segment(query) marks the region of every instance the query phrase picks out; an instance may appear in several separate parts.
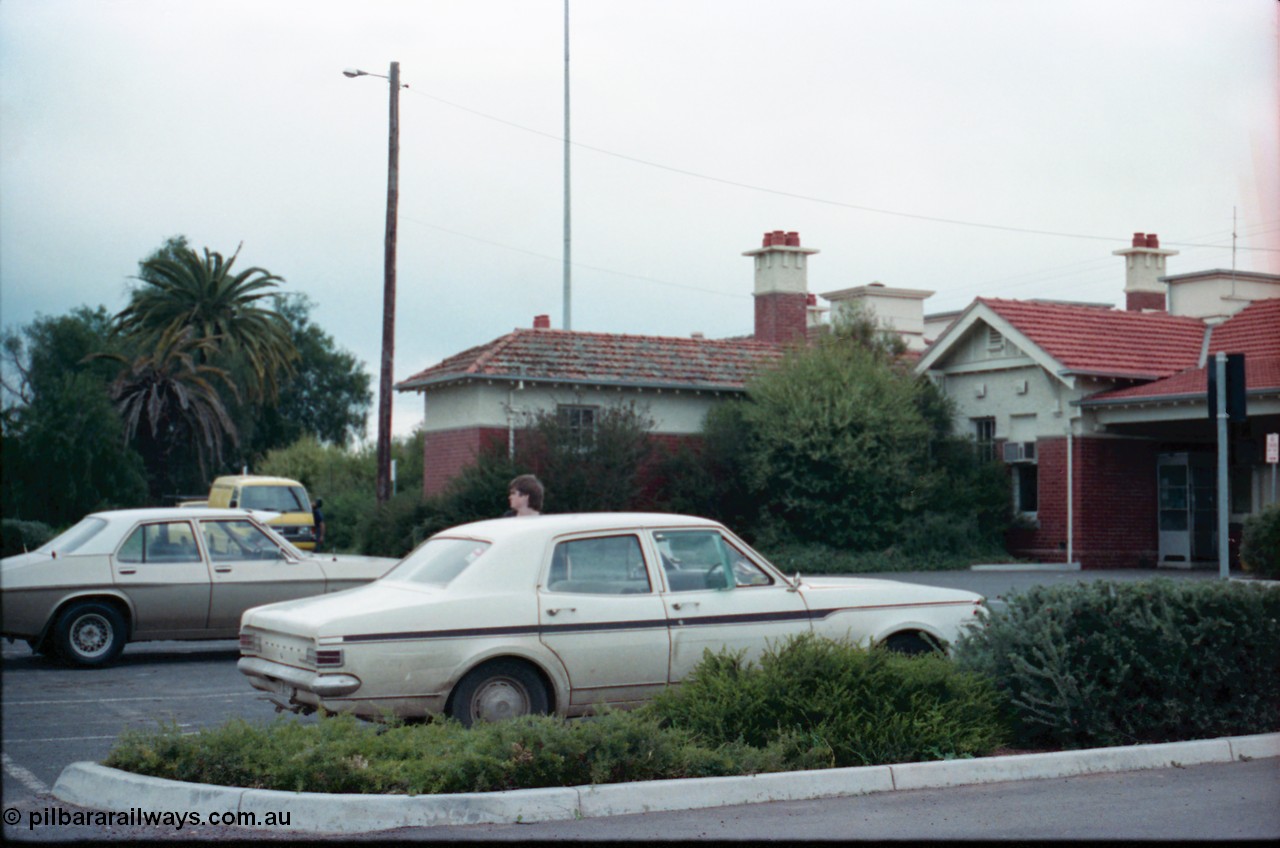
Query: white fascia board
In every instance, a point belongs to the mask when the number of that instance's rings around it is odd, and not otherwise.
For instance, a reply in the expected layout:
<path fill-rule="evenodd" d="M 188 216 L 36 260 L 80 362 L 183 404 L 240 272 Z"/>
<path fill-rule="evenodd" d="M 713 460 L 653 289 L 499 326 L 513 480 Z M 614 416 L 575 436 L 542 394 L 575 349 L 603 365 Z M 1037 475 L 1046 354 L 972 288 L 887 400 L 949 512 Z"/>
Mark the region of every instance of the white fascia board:
<path fill-rule="evenodd" d="M 1011 341 L 1035 364 L 1068 388 L 1075 388 L 1075 377 L 1066 370 L 1064 365 L 1043 351 L 1040 347 L 992 309 L 979 301 L 975 301 L 939 338 L 921 359 L 915 369 L 916 373 L 924 373 L 930 370 L 946 371 L 939 363 L 945 360 L 953 347 L 961 341 L 975 324 L 981 323 L 994 328 Z M 1006 370 L 1010 363 L 993 362 L 990 367 L 965 367 L 965 371 L 984 370 Z"/>

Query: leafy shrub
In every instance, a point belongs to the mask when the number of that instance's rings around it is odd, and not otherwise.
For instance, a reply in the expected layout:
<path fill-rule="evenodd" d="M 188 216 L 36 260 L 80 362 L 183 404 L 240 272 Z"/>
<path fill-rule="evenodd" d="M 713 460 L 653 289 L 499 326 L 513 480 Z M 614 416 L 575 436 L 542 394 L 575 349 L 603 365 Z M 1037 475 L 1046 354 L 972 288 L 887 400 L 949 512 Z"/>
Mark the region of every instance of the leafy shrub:
<path fill-rule="evenodd" d="M 1224 582 L 1174 582 L 1164 579 L 1131 583 L 1099 582 L 1066 586 L 1040 586 L 1010 599 L 1006 610 L 993 613 L 986 625 L 972 630 L 956 644 L 955 655 L 960 666 L 990 677 L 1006 697 L 1020 742 L 1082 747 L 1182 740 L 1280 730 L 1280 593 L 1266 586 Z"/>
<path fill-rule="evenodd" d="M 0 556 L 7 557 L 33 550 L 51 539 L 55 535 L 53 529 L 43 522 L 12 519 L 3 519 L 0 523 Z"/>
<path fill-rule="evenodd" d="M 936 571 L 965 569 L 976 562 L 996 562 L 1010 559 L 1008 553 L 1000 548 L 975 545 L 953 552 L 942 550 L 910 552 L 897 547 L 882 551 L 853 551 L 836 549 L 820 544 L 773 543 L 768 545 L 767 540 L 759 548 L 766 558 L 786 574 L 818 575 L 914 571 Z"/>
<path fill-rule="evenodd" d="M 1240 553 L 1241 563 L 1245 570 L 1263 577 L 1280 578 L 1280 504 L 1274 504 L 1249 517 L 1244 522 Z"/>
<path fill-rule="evenodd" d="M 771 772 L 980 754 L 997 744 L 1003 731 L 995 719 L 998 702 L 993 687 L 938 657 L 913 658 L 805 637 L 766 654 L 757 668 L 731 654 L 707 655 L 690 682 L 657 703 L 628 713 L 608 712 L 589 720 L 531 717 L 465 728 L 455 722 L 365 724 L 349 716 L 326 716 L 308 725 L 283 717 L 268 725 L 238 720 L 187 735 L 174 725 L 124 732 L 104 763 L 115 768 L 173 780 L 291 791 L 362 793 L 453 793 Z"/>
<path fill-rule="evenodd" d="M 682 686 L 662 692 L 650 708 L 673 728 L 687 731 L 708 748 L 738 742 L 760 749 L 773 745 L 804 749 L 806 760 L 820 759 L 832 767 L 864 765 L 982 755 L 1001 743 L 1004 730 L 999 717 L 1000 701 L 992 684 L 974 674 L 960 671 L 945 656 L 905 656 L 879 648 L 870 650 L 810 636 L 791 638 L 763 653 L 758 664 L 745 663 L 741 653 L 709 653 Z"/>

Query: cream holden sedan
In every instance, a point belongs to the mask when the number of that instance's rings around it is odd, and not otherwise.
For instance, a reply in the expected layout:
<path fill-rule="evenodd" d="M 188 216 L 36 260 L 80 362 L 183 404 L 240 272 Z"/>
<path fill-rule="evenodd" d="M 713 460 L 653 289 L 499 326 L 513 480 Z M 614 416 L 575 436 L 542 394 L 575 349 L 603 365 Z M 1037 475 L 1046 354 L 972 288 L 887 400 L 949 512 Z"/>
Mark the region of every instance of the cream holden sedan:
<path fill-rule="evenodd" d="M 742 650 L 753 659 L 770 643 L 804 632 L 915 652 L 951 642 L 982 612 L 983 597 L 966 591 L 921 586 L 880 579 L 786 577 L 723 526 L 709 520 L 678 515 L 598 513 L 498 519 L 459 526 L 431 537 L 381 580 L 340 594 L 272 604 L 247 610 L 241 624 L 239 669 L 283 710 L 351 712 L 364 717 L 450 715 L 465 724 L 535 713 L 586 714 L 599 704 L 634 706 L 689 674 L 707 650 Z"/>
<path fill-rule="evenodd" d="M 337 591 L 370 582 L 388 572 L 398 561 L 388 558 L 302 553 L 245 510 L 201 508 L 155 508 L 96 512 L 35 551 L 0 560 L 0 633 L 11 640 L 24 638 L 35 651 L 53 653 L 74 664 L 93 667 L 115 659 L 128 641 L 235 638 L 242 613 L 251 606 Z"/>

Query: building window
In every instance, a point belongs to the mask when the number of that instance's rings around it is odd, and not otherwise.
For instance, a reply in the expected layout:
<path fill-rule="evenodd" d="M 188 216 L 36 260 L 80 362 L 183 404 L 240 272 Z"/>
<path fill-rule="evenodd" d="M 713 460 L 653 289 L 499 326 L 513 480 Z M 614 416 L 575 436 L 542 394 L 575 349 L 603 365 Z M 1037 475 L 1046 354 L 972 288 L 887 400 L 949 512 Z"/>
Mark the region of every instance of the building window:
<path fill-rule="evenodd" d="M 993 462 L 996 456 L 995 445 L 996 422 L 994 417 L 971 418 L 973 424 L 976 448 L 979 461 L 984 462 Z"/>
<path fill-rule="evenodd" d="M 558 405 L 557 410 L 557 419 L 569 445 L 582 449 L 590 448 L 594 443 L 595 437 L 596 418 L 598 407 L 574 405 Z"/>
<path fill-rule="evenodd" d="M 1037 465 L 1028 463 L 1019 463 L 1011 466 L 1013 477 L 1014 505 L 1015 511 L 1024 515 L 1035 514 L 1038 509 L 1038 472 Z"/>

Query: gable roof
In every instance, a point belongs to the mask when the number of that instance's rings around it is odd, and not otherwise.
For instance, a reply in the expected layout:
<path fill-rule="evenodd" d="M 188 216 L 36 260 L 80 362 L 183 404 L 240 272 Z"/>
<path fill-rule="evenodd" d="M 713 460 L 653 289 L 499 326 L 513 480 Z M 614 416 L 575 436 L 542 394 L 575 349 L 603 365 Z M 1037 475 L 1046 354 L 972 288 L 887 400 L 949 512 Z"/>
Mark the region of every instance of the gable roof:
<path fill-rule="evenodd" d="M 396 384 L 399 391 L 420 391 L 475 379 L 489 379 L 655 388 L 678 388 L 717 391 L 741 391 L 749 378 L 763 366 L 774 363 L 784 354 L 781 347 L 748 339 L 720 340 L 580 332 L 544 328 L 532 329 L 522 328 L 482 345 L 463 351 Z"/>
<path fill-rule="evenodd" d="M 1253 302 L 1221 324 L 1210 328 L 1208 353 L 1245 353 L 1245 383 L 1249 394 L 1280 392 L 1280 297 Z M 1139 386 L 1100 393 L 1084 401 L 1084 405 L 1100 406 L 1125 402 L 1182 399 L 1203 399 L 1207 391 L 1207 373 L 1210 363 L 1201 366 L 1198 362 L 1169 377 Z"/>
<path fill-rule="evenodd" d="M 978 297 L 977 302 L 985 305 L 1059 364 L 1065 372 L 1095 376 L 1151 380 L 1169 376 L 1197 362 L 1203 348 L 1206 325 L 1198 319 L 1157 312 L 1135 312 L 1084 306 Z"/>

